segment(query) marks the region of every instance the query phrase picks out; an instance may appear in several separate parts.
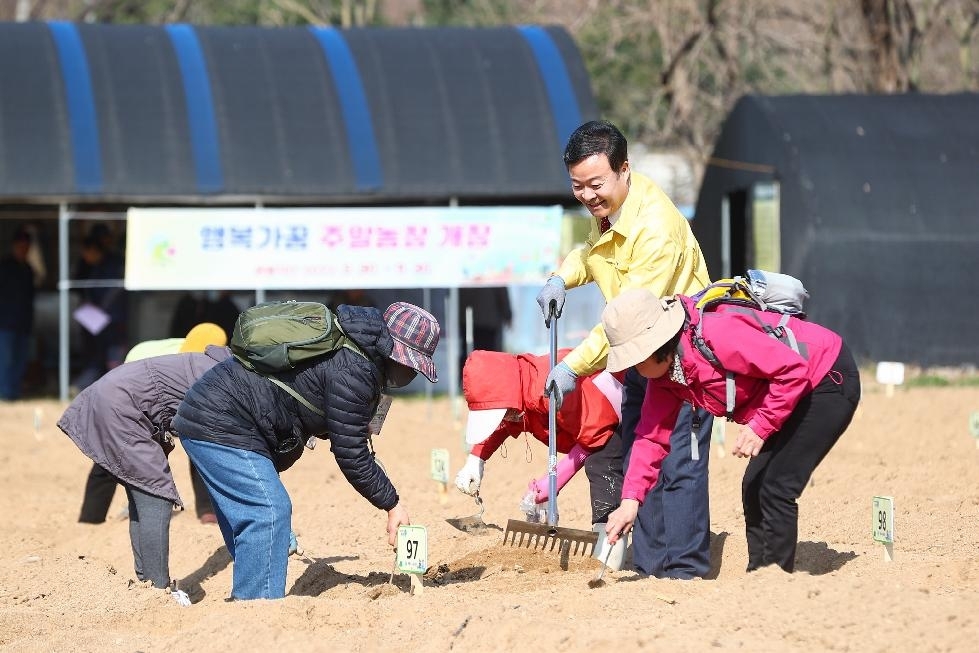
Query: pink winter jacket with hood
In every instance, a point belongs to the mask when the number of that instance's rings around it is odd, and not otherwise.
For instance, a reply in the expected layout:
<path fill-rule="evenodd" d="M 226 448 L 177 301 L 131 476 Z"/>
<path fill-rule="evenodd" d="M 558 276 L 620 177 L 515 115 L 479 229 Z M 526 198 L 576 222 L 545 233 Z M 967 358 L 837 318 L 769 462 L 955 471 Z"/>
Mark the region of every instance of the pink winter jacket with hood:
<path fill-rule="evenodd" d="M 800 346 L 800 354 L 764 332 L 754 317 L 740 309 L 723 305 L 705 314 L 701 334 L 726 371 L 733 372 L 736 390 L 733 422 L 747 425 L 763 440 L 780 430 L 802 397 L 809 393 L 829 373 L 841 350 L 842 340 L 839 335 L 820 325 L 793 317 L 788 322 Z M 669 450 L 669 439 L 683 402 L 688 402 L 717 416 L 726 415 L 726 374 L 709 363 L 696 347 L 692 339 L 700 315 L 689 297 L 677 296 L 683 303 L 688 317 L 679 342 L 678 355 L 685 383 L 672 380 L 670 369 L 663 377 L 649 380 L 632 450 L 629 468 L 624 480 L 622 497 L 641 501 L 657 481 L 662 461 Z M 774 328 L 781 318 L 780 314 L 762 311 L 751 311 Z"/>
<path fill-rule="evenodd" d="M 489 438 L 471 448 L 471 453 L 484 460 L 488 459 L 508 437 L 516 437 L 527 431 L 543 443 L 548 443 L 548 398 L 541 394 L 549 369 L 549 357 L 476 350 L 468 358 L 463 369 L 463 391 L 470 410 L 516 408 L 524 413 L 521 421 L 503 421 Z M 556 442 L 558 453 L 568 453 L 577 443 L 589 452 L 602 448 L 618 426 L 619 419 L 616 409 L 594 383 L 593 375 L 578 379 L 576 392 L 566 395 L 557 416 L 557 429 Z M 557 353 L 560 361 L 571 349 L 562 349 Z"/>

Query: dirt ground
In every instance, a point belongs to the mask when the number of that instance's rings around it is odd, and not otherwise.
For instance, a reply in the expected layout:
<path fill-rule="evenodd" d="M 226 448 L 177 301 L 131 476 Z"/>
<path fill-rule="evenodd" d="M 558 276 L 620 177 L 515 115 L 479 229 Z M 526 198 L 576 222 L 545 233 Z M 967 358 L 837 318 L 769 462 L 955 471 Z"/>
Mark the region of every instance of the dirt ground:
<path fill-rule="evenodd" d="M 605 587 L 588 588 L 600 565 L 590 557 L 571 557 L 564 566 L 559 555 L 503 545 L 503 527 L 519 514 L 516 507 L 529 478 L 546 472 L 546 446 L 513 440 L 487 464 L 483 488 L 489 529 L 476 533 L 460 533 L 445 520 L 474 514 L 476 504 L 450 486 L 444 494 L 430 476 L 432 448 L 450 450 L 452 478 L 463 461 L 464 410 L 443 399 L 397 399 L 375 447 L 416 523 L 428 528 L 430 566 L 421 593 L 410 594 L 407 575 L 390 576 L 395 558 L 384 537 L 385 518 L 345 484 L 326 445 L 309 452 L 282 477 L 294 500 L 294 527 L 306 557 L 290 557 L 286 599 L 278 601 L 228 602 L 232 568 L 216 526 L 200 524 L 191 511 L 174 515 L 171 532 L 171 572 L 196 603 L 183 609 L 162 592 L 135 585 L 123 491 L 119 490 L 105 525 L 76 524 L 84 482 L 90 463 L 54 425 L 64 406 L 55 400 L 0 404 L 0 512 L 7 520 L 0 533 L 0 650 L 5 651 L 357 651 L 651 650 L 674 651 L 974 651 L 979 633 L 979 448 L 969 432 L 969 416 L 979 409 L 979 388 L 900 388 L 891 398 L 881 388 L 866 384 L 864 400 L 853 425 L 817 471 L 800 502 L 800 542 L 796 574 L 767 569 L 748 575 L 739 492 L 744 462 L 713 448 L 711 466 L 712 578 L 693 582 L 646 579 L 625 571 L 607 573 Z M 587 481 L 581 472 L 559 497 L 561 526 L 588 529 Z M 873 496 L 894 496 L 895 514 L 893 561 L 885 561 L 885 548 L 871 539 Z M 179 446 L 170 459 L 182 496 L 193 505 L 186 458 Z"/>

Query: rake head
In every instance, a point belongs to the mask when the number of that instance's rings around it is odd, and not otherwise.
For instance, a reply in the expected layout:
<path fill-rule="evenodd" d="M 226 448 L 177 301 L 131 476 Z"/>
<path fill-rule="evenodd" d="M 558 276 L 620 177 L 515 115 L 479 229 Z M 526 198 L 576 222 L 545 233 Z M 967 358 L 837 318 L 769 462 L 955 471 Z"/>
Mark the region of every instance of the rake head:
<path fill-rule="evenodd" d="M 592 556 L 597 540 L 597 532 L 552 526 L 519 520 L 509 519 L 504 534 L 504 545 L 543 551 L 557 551 L 562 557 L 579 555 L 585 557 Z"/>

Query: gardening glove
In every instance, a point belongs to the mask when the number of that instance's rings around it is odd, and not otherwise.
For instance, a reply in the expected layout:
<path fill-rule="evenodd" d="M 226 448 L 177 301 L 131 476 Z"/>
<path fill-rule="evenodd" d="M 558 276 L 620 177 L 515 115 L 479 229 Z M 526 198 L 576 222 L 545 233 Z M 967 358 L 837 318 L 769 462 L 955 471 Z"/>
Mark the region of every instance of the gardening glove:
<path fill-rule="evenodd" d="M 552 301 L 555 305 L 554 310 L 554 318 L 560 318 L 566 298 L 566 289 L 564 280 L 558 276 L 552 276 L 547 281 L 537 296 L 536 300 L 542 311 L 545 321 L 545 326 L 550 327 L 550 323 L 551 315 L 549 307 Z"/>
<path fill-rule="evenodd" d="M 546 396 L 550 395 L 551 400 L 555 403 L 555 410 L 560 410 L 565 395 L 575 391 L 577 376 L 566 363 L 562 361 L 555 366 L 550 372 L 545 382 L 544 395 Z"/>
<path fill-rule="evenodd" d="M 164 589 L 174 600 L 177 604 L 183 607 L 188 607 L 192 605 L 192 602 L 188 594 L 184 591 L 177 588 L 176 581 L 171 581 L 170 585 Z"/>
<path fill-rule="evenodd" d="M 469 495 L 474 496 L 478 493 L 483 473 L 485 461 L 470 453 L 463 468 L 457 474 L 455 480 L 456 487 L 462 492 Z"/>

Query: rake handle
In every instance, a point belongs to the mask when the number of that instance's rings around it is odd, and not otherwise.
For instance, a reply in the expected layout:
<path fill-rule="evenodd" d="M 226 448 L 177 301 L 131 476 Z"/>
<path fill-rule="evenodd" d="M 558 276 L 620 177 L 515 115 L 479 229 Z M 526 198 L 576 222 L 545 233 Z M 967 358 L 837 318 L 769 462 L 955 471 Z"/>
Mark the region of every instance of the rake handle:
<path fill-rule="evenodd" d="M 557 504 L 557 453 L 556 446 L 557 410 L 554 398 L 554 388 L 553 383 L 548 389 L 550 396 L 548 415 L 548 490 L 547 525 L 551 527 L 556 527 L 558 523 Z M 557 364 L 557 319 L 556 302 L 549 303 L 550 367 L 552 371 Z"/>

